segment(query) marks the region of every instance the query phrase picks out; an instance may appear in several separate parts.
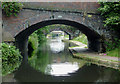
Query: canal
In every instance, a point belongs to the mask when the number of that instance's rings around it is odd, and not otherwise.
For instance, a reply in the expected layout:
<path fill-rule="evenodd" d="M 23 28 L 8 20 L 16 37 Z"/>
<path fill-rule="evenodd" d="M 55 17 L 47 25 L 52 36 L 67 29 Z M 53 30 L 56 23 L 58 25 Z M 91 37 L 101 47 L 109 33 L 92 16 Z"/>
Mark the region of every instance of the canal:
<path fill-rule="evenodd" d="M 63 42 L 60 38 L 57 38 L 53 39 L 48 39 L 47 42 L 42 43 L 37 49 L 32 52 L 30 52 L 28 58 L 28 62 L 22 64 L 19 69 L 15 72 L 14 73 L 14 79 L 18 82 L 90 82 L 95 84 L 99 82 L 119 82 L 120 80 L 120 71 L 111 68 L 100 66 L 98 66 L 94 64 L 92 64 L 84 60 L 73 58 L 73 56 L 70 52 L 68 48 L 68 47 L 75 46 L 76 46 L 75 44 L 68 42 Z"/>

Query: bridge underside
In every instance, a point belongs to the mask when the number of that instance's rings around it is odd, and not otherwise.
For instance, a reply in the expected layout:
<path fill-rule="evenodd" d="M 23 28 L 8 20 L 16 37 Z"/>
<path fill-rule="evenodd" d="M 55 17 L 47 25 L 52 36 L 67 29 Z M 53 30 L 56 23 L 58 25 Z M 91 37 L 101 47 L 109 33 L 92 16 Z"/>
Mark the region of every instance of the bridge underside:
<path fill-rule="evenodd" d="M 83 25 L 76 22 L 71 21 L 67 20 L 56 19 L 58 20 L 53 20 L 43 21 L 33 25 L 27 28 L 18 34 L 17 34 L 15 38 L 16 42 L 16 45 L 20 50 L 25 57 L 24 51 L 25 52 L 26 51 L 28 47 L 28 43 L 26 42 L 28 42 L 28 38 L 32 33 L 40 28 L 41 28 L 48 25 L 57 24 L 62 24 L 72 26 L 78 29 L 87 36 L 88 40 L 88 48 L 92 50 L 97 51 L 97 52 L 100 51 L 101 46 L 100 41 L 100 35 L 94 31 L 87 27 Z"/>

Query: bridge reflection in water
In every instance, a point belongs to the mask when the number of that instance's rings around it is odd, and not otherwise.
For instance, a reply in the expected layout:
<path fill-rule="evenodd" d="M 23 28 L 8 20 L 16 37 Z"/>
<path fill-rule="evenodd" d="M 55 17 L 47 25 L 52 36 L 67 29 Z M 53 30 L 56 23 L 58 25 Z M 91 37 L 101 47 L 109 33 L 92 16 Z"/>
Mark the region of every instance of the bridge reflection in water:
<path fill-rule="evenodd" d="M 51 67 L 51 69 L 49 73 L 50 75 L 59 76 L 70 76 L 69 73 L 73 73 L 79 69 L 78 63 L 77 62 L 71 63 L 72 62 L 67 62 L 67 61 L 63 63 L 61 63 L 61 57 L 59 57 L 56 59 L 58 60 L 54 59 L 54 63 L 50 64 L 47 65 L 47 69 L 49 67 Z M 49 40 L 50 51 L 51 49 L 52 53 L 56 53 L 57 54 L 62 52 L 63 50 L 64 52 L 65 44 L 66 43 L 62 42 L 62 36 L 61 38 L 59 37 L 54 39 Z"/>
<path fill-rule="evenodd" d="M 102 67 L 104 66 L 99 66 L 92 64 L 91 64 L 86 61 L 78 59 L 72 57 L 72 55 L 69 51 L 68 47 L 70 46 L 74 46 L 76 45 L 68 42 L 64 42 L 60 41 L 60 37 L 58 41 L 58 39 L 50 39 L 46 42 L 44 43 L 39 47 L 38 48 L 36 53 L 32 54 L 31 58 L 28 59 L 28 63 L 26 60 L 25 63 L 22 63 L 21 67 L 18 69 L 14 75 L 15 75 L 15 79 L 20 82 L 91 82 L 95 83 L 100 82 L 107 82 L 116 81 L 116 82 L 120 81 L 120 75 L 119 77 L 120 72 L 116 70 L 110 68 Z"/>
<path fill-rule="evenodd" d="M 58 53 L 64 50 L 65 45 L 64 42 L 60 41 L 63 39 L 59 38 L 58 38 L 51 40 L 49 44 L 50 48 L 53 53 Z"/>

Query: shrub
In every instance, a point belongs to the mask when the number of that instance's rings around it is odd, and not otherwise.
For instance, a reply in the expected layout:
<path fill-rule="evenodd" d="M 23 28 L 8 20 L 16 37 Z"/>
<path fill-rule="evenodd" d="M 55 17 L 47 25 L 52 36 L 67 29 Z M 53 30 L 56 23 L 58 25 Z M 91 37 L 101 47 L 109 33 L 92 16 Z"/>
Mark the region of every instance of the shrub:
<path fill-rule="evenodd" d="M 73 40 L 78 41 L 82 43 L 87 45 L 88 43 L 87 44 L 88 40 L 87 42 L 87 36 L 84 34 L 80 34 L 79 37 L 74 38 Z"/>
<path fill-rule="evenodd" d="M 120 27 L 120 1 L 118 2 L 100 2 L 100 6 L 101 5 L 99 9 L 98 7 L 98 9 L 103 17 L 104 19 L 104 23 L 106 24 L 103 24 L 109 28 L 111 29 L 109 30 L 113 30 L 119 33 L 118 30 L 120 30 L 119 25 Z"/>
<path fill-rule="evenodd" d="M 36 33 L 38 36 L 38 40 L 39 44 L 45 42 L 46 40 L 46 38 L 43 32 L 43 31 L 48 32 L 49 32 L 48 27 L 48 26 L 41 28 L 36 31 Z"/>
<path fill-rule="evenodd" d="M 28 55 L 30 59 L 33 55 L 34 57 L 34 53 L 35 54 L 39 44 L 38 41 L 38 34 L 37 36 L 36 32 L 32 33 L 29 37 L 28 44 Z"/>
<path fill-rule="evenodd" d="M 15 48 L 17 47 L 9 45 L 5 43 L 1 43 L 0 46 L 0 47 L 2 54 L 2 74 L 3 76 L 13 72 L 14 71 L 18 68 L 21 63 L 22 59 L 22 57 L 18 49 Z"/>
<path fill-rule="evenodd" d="M 31 47 L 33 50 L 37 49 L 38 45 L 38 36 L 35 32 L 33 33 L 29 36 L 29 38 L 28 43 Z"/>
<path fill-rule="evenodd" d="M 22 8 L 23 4 L 16 2 L 2 2 L 2 8 L 4 13 L 8 16 L 15 15 L 16 17 L 18 12 L 19 13 Z"/>
<path fill-rule="evenodd" d="M 118 2 L 100 2 L 100 6 L 101 5 L 99 9 L 98 9 L 100 12 L 104 19 L 104 26 L 108 28 L 108 30 L 114 31 L 116 35 L 116 37 L 112 37 L 112 41 L 110 42 L 111 41 L 105 42 L 107 46 L 106 49 L 106 51 L 110 51 L 115 49 L 119 47 L 120 45 L 120 32 L 119 34 L 120 28 L 120 1 L 119 0 L 115 0 Z"/>

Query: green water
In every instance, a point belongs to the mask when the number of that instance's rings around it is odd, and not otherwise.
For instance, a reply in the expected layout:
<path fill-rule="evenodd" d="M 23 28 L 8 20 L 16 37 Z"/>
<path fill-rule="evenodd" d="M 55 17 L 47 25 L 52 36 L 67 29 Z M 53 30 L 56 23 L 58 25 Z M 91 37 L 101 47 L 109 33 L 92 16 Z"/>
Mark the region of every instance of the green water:
<path fill-rule="evenodd" d="M 119 82 L 120 80 L 120 71 L 114 69 L 101 66 L 98 66 L 94 64 L 89 63 L 86 61 L 74 58 L 73 57 L 68 48 L 70 46 L 75 46 L 75 44 L 67 42 L 63 42 L 59 39 L 51 39 L 46 42 L 42 44 L 40 44 L 40 46 L 31 54 L 33 56 L 28 56 L 28 61 L 25 61 L 20 67 L 14 74 L 14 79 L 18 82 L 90 82 L 94 84 L 96 84 L 99 82 Z"/>

